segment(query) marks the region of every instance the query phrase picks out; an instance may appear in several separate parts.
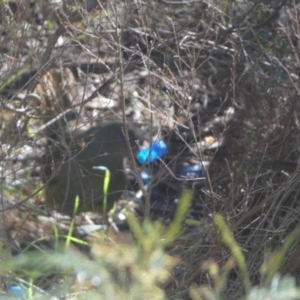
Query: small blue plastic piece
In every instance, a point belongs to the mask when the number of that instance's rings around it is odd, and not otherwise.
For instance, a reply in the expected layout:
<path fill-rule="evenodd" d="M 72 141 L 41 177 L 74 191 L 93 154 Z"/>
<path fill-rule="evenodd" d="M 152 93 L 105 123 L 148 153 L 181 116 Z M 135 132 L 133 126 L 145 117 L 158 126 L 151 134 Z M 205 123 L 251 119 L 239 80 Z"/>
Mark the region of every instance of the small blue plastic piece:
<path fill-rule="evenodd" d="M 9 292 L 8 291 L 7 295 L 15 297 L 17 297 L 17 299 L 20 299 L 24 297 L 28 293 L 28 289 L 27 288 L 16 285 L 12 285 L 14 286 L 11 286 Z"/>
<path fill-rule="evenodd" d="M 138 161 L 142 164 L 147 164 L 155 161 L 162 157 L 166 152 L 167 151 L 167 147 L 166 143 L 162 140 L 158 141 L 156 141 L 152 143 L 152 145 L 143 149 L 138 152 L 137 157 Z"/>
<path fill-rule="evenodd" d="M 150 183 L 151 179 L 151 175 L 145 170 L 144 169 L 141 173 L 141 177 L 144 185 L 148 185 L 146 184 Z"/>
<path fill-rule="evenodd" d="M 200 163 L 190 166 L 186 166 L 182 165 L 177 168 L 177 172 L 180 178 L 183 179 L 190 179 L 199 177 L 203 177 L 204 175 L 203 167 L 202 163 Z"/>

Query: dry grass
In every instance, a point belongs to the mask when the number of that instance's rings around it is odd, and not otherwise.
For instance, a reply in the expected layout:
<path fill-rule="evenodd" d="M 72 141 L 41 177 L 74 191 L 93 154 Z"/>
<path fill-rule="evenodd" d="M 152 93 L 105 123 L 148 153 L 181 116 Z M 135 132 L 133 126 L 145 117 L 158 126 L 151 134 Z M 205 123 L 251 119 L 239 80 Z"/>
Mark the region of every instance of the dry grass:
<path fill-rule="evenodd" d="M 18 188 L 9 193 L 5 190 L 11 201 L 34 198 L 34 193 L 41 185 L 38 177 L 47 143 L 44 137 L 54 130 L 59 134 L 66 135 L 73 130 L 72 116 L 67 115 L 70 111 L 80 116 L 80 124 L 97 124 L 100 120 L 131 119 L 147 129 L 150 137 L 157 134 L 169 143 L 169 152 L 165 162 L 171 170 L 180 162 L 210 161 L 206 180 L 185 183 L 172 179 L 165 197 L 175 187 L 189 186 L 194 190 L 194 204 L 203 208 L 200 212 L 193 209 L 187 219 L 196 219 L 198 225 L 186 228 L 169 251 L 182 259 L 165 288 L 169 298 L 188 299 L 191 286 L 213 285 L 203 266 L 213 261 L 228 271 L 227 284 L 221 288 L 223 299 L 236 299 L 245 293 L 239 269 L 230 260 L 230 251 L 222 243 L 211 217 L 216 212 L 221 213 L 231 227 L 233 235 L 246 257 L 249 277 L 253 285 L 261 284 L 262 278 L 261 267 L 269 252 L 279 249 L 288 235 L 299 222 L 299 125 L 299 36 L 300 32 L 299 19 L 300 8 L 295 1 L 250 2 L 246 1 L 136 1 L 109 1 L 88 14 L 77 2 L 55 8 L 52 4 L 36 6 L 40 13 L 37 19 L 32 18 L 32 8 L 18 3 L 16 12 L 13 5 L 2 4 L 2 11 L 7 13 L 7 18 L 2 18 L 0 47 L 3 54 L 0 59 L 1 125 L 2 160 L 1 168 L 6 187 Z M 282 261 L 279 273 L 299 277 L 299 242 L 297 238 Z M 13 226 L 8 216 L 7 227 L 21 246 L 24 238 L 15 228 L 35 228 L 28 219 Z M 212 140 L 216 146 L 211 148 L 207 142 Z M 42 199 L 42 195 L 37 193 L 34 200 Z M 284 162 L 296 163 L 292 167 Z"/>

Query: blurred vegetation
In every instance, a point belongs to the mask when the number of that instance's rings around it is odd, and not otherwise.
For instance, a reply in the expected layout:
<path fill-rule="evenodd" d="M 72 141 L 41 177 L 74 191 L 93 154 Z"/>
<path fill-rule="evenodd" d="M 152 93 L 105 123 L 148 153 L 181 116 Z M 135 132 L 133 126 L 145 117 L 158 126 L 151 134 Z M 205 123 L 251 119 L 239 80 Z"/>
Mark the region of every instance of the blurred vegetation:
<path fill-rule="evenodd" d="M 2 242 L 0 260 L 1 299 L 20 298 L 28 299 L 72 296 L 78 299 L 300 299 L 299 176 L 300 104 L 298 100 L 300 93 L 299 24 L 300 6 L 296 0 L 252 1 L 245 0 L 221 1 L 131 1 L 1 1 L 0 6 L 0 141 L 1 201 L 0 237 Z M 210 162 L 205 181 L 171 180 L 165 190 L 166 197 L 173 188 L 176 200 L 180 191 L 188 187 L 193 193 L 182 194 L 175 213 L 141 221 L 129 212 L 126 217 L 130 230 L 119 233 L 112 222 L 108 230 L 77 237 L 75 218 L 70 225 L 49 216 L 43 202 L 42 164 L 45 151 L 49 151 L 49 140 L 57 142 L 50 134 L 63 129 L 62 140 L 69 136 L 73 127 L 71 112 L 84 119 L 86 124 L 118 118 L 139 122 L 168 141 L 169 155 L 164 162 L 170 170 L 179 162 L 204 161 Z"/>

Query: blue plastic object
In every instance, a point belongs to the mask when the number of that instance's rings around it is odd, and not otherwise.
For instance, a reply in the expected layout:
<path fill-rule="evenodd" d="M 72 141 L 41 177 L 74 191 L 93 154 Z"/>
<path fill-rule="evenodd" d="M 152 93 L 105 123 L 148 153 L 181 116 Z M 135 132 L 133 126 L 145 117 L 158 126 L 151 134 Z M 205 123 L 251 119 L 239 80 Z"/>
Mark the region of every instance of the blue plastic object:
<path fill-rule="evenodd" d="M 137 157 L 138 161 L 142 164 L 147 164 L 156 161 L 160 158 L 165 154 L 167 150 L 167 146 L 165 142 L 162 140 L 158 141 L 156 141 L 152 143 L 152 145 L 143 149 L 138 152 Z"/>
<path fill-rule="evenodd" d="M 152 203 L 157 202 L 155 203 L 160 202 L 160 197 L 159 190 L 157 186 L 156 186 L 151 189 L 151 194 L 150 199 Z M 143 170 L 141 173 L 141 177 L 144 185 L 146 185 L 150 183 L 152 178 L 151 174 L 147 171 L 149 170 Z"/>
<path fill-rule="evenodd" d="M 184 179 L 191 179 L 199 177 L 203 177 L 204 175 L 203 167 L 202 163 L 200 163 L 190 166 L 186 166 L 182 165 L 177 168 L 177 170 L 176 170 L 179 177 L 179 178 Z"/>
<path fill-rule="evenodd" d="M 17 285 L 13 285 L 12 287 L 11 285 L 9 292 L 8 290 L 7 296 L 14 297 L 16 299 L 23 299 L 28 293 L 28 289 L 24 287 Z"/>
<path fill-rule="evenodd" d="M 147 185 L 151 180 L 151 175 L 145 170 L 144 169 L 141 173 L 141 177 L 144 185 Z"/>

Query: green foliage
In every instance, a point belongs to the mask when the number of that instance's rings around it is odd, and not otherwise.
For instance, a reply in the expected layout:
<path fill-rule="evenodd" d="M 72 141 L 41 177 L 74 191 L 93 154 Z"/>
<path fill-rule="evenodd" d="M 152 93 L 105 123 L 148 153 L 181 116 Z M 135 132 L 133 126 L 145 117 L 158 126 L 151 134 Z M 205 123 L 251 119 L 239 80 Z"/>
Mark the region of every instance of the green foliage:
<path fill-rule="evenodd" d="M 143 299 L 160 300 L 167 299 L 165 292 L 161 287 L 169 278 L 172 270 L 179 260 L 165 253 L 166 246 L 176 239 L 180 233 L 191 199 L 191 192 L 184 192 L 174 221 L 166 228 L 162 223 L 145 220 L 141 225 L 133 214 L 128 212 L 127 216 L 129 226 L 136 239 L 130 239 L 123 243 L 119 244 L 115 242 L 109 231 L 107 233 L 101 232 L 93 235 L 90 242 L 92 259 L 75 249 L 71 244 L 73 228 L 68 234 L 66 243 L 60 245 L 58 235 L 56 231 L 56 251 L 50 252 L 40 251 L 20 255 L 13 260 L 13 264 L 8 270 L 17 271 L 19 277 L 27 278 L 34 283 L 42 276 L 47 276 L 53 274 L 60 274 L 61 283 L 51 290 L 51 295 L 60 296 L 76 293 L 76 299 Z"/>
<path fill-rule="evenodd" d="M 224 243 L 231 251 L 233 256 L 237 262 L 238 265 L 241 271 L 241 274 L 243 279 L 244 287 L 246 291 L 249 291 L 250 287 L 251 286 L 249 277 L 247 271 L 246 259 L 243 254 L 241 249 L 237 243 L 234 239 L 232 231 L 229 228 L 224 220 L 221 215 L 217 214 L 214 217 L 214 221 L 217 227 L 220 232 L 220 235 Z"/>
<path fill-rule="evenodd" d="M 262 269 L 261 268 L 262 273 L 265 277 L 263 285 L 265 286 L 269 286 L 271 281 L 274 280 L 276 272 L 278 272 L 283 260 L 285 257 L 288 251 L 289 250 L 296 239 L 296 238 L 300 236 L 300 225 L 298 225 L 287 237 L 284 242 L 280 249 L 276 252 L 272 254 L 268 255 L 267 261 L 263 264 Z"/>
<path fill-rule="evenodd" d="M 220 236 L 223 242 L 229 249 L 232 255 L 221 269 L 217 263 L 211 260 L 207 261 L 203 266 L 203 270 L 207 271 L 213 283 L 213 288 L 205 285 L 198 287 L 200 288 L 192 287 L 190 294 L 193 300 L 203 299 L 216 300 L 223 299 L 222 292 L 228 283 L 229 272 L 234 268 L 236 262 L 240 270 L 240 275 L 246 291 L 246 296 L 242 298 L 248 300 L 289 299 L 299 299 L 300 295 L 300 289 L 296 286 L 295 279 L 289 276 L 281 277 L 277 272 L 284 259 L 287 252 L 290 248 L 297 237 L 299 237 L 300 231 L 300 225 L 297 226 L 288 236 L 279 250 L 274 253 L 269 255 L 267 261 L 261 266 L 262 280 L 260 286 L 255 287 L 251 287 L 250 276 L 247 271 L 247 266 L 246 259 L 241 248 L 235 240 L 232 232 L 221 215 L 217 214 L 214 217 L 214 221 L 219 231 Z"/>
<path fill-rule="evenodd" d="M 4 79 L 2 84 L 0 87 L 0 92 L 2 91 L 8 86 L 19 78 L 24 74 L 29 71 L 32 67 L 32 65 L 31 64 L 27 64 L 23 66 L 16 72 L 16 70 L 13 70 L 11 74 L 10 74 Z"/>
<path fill-rule="evenodd" d="M 107 197 L 108 193 L 109 185 L 111 178 L 111 173 L 109 169 L 104 166 L 95 166 L 94 169 L 102 170 L 105 171 L 105 174 L 103 186 L 103 193 L 104 197 L 103 202 L 103 216 L 105 216 L 107 211 Z"/>
<path fill-rule="evenodd" d="M 254 288 L 250 291 L 249 296 L 244 299 L 249 300 L 266 300 L 270 299 L 275 300 L 289 300 L 300 299 L 300 289 L 296 286 L 294 278 L 288 276 L 284 277 L 280 277 L 277 273 L 272 279 L 271 283 L 269 288 Z"/>

